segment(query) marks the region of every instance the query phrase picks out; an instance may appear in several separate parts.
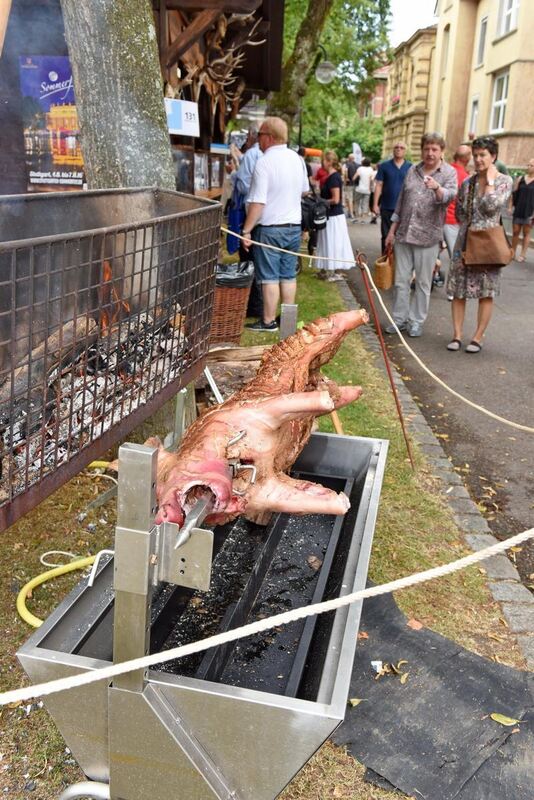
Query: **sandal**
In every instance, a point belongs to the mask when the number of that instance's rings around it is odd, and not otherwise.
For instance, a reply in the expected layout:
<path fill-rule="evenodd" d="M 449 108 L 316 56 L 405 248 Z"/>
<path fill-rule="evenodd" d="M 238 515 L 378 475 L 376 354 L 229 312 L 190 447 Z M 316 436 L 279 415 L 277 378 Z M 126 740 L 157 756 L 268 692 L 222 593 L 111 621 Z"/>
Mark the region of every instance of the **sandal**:
<path fill-rule="evenodd" d="M 482 346 L 479 342 L 472 340 L 469 345 L 465 348 L 465 352 L 468 353 L 478 353 L 482 350 Z"/>
<path fill-rule="evenodd" d="M 521 256 L 518 256 L 517 260 L 519 263 L 523 263 L 525 260 L 525 256 L 523 255 L 519 255 Z"/>
<path fill-rule="evenodd" d="M 461 340 L 455 338 L 447 344 L 447 350 L 456 352 L 460 350 L 462 345 Z"/>

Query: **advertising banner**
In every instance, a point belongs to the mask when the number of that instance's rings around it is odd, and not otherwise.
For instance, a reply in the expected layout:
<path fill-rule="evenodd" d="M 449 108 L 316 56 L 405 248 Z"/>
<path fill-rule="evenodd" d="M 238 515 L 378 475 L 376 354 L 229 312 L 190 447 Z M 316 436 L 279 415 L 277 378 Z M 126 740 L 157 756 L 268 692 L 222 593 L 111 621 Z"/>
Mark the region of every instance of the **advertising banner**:
<path fill-rule="evenodd" d="M 40 191 L 82 189 L 84 184 L 83 160 L 81 152 L 79 127 L 75 101 L 71 66 L 68 56 L 20 56 L 20 82 L 23 101 L 23 116 L 26 162 L 28 170 L 28 191 Z"/>

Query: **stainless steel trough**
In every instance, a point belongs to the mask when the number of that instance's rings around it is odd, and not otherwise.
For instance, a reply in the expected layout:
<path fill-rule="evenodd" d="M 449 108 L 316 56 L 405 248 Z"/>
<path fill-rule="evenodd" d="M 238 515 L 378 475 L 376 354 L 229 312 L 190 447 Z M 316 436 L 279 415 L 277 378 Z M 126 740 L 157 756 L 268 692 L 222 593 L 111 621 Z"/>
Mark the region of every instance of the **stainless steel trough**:
<path fill-rule="evenodd" d="M 102 797 L 102 784 L 108 784 L 111 800 L 270 800 L 276 796 L 344 719 L 362 604 L 358 604 L 292 624 L 259 639 L 205 652 L 199 661 L 164 664 L 157 670 L 120 676 L 111 686 L 104 682 L 50 696 L 45 703 L 87 778 L 100 784 L 94 796 Z M 101 564 L 92 588 L 85 578 L 20 649 L 18 657 L 33 682 L 64 677 L 174 645 L 167 620 L 180 609 L 183 620 L 204 596 L 184 588 L 160 583 L 164 532 L 153 527 L 155 452 L 140 446 L 125 446 L 119 489 L 118 523 L 114 558 Z M 308 517 L 277 516 L 267 529 L 248 531 L 234 550 L 240 553 L 253 541 L 258 543 L 238 598 L 231 597 L 214 629 L 232 628 L 272 610 L 305 604 L 350 593 L 365 586 L 388 444 L 376 439 L 314 434 L 294 467 L 294 472 L 348 492 L 352 507 L 344 518 L 315 515 Z M 207 577 L 198 567 L 202 557 L 193 552 L 180 559 L 180 547 L 174 552 L 176 584 L 201 585 Z M 225 547 L 234 534 L 214 529 L 216 555 L 212 567 L 212 586 L 229 567 L 220 566 Z M 203 638 L 212 631 L 199 625 L 190 638 Z M 234 584 L 241 578 L 241 568 L 227 583 Z M 306 553 L 319 555 L 312 568 Z"/>

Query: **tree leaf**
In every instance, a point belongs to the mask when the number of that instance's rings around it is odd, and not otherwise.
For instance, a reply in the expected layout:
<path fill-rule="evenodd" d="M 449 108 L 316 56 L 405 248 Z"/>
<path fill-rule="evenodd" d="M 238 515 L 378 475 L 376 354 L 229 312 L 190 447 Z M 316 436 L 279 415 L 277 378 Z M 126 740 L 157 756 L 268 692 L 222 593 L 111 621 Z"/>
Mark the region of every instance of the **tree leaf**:
<path fill-rule="evenodd" d="M 409 672 L 406 672 L 401 675 L 400 680 L 401 684 L 403 684 L 404 685 L 407 681 L 409 674 Z"/>
<path fill-rule="evenodd" d="M 498 713 L 491 713 L 490 716 L 493 720 L 504 726 L 511 726 L 515 725 L 520 724 L 520 720 L 514 719 Z"/>
<path fill-rule="evenodd" d="M 420 630 L 424 627 L 423 624 L 414 618 L 411 618 L 411 619 L 407 621 L 406 626 L 414 630 Z"/>
<path fill-rule="evenodd" d="M 355 707 L 359 705 L 362 701 L 362 699 L 358 698 L 350 698 L 349 700 L 349 704 L 353 707 Z"/>

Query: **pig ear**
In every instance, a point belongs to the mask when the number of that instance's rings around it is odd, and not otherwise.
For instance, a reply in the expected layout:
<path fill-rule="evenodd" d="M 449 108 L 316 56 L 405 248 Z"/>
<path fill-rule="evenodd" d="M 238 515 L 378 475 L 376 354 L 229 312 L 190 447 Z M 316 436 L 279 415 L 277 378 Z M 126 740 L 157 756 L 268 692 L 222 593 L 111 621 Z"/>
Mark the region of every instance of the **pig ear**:
<path fill-rule="evenodd" d="M 296 514 L 309 514 L 314 513 L 340 515 L 345 514 L 350 507 L 349 498 L 343 493 L 337 493 L 319 484 L 294 479 L 281 473 L 250 489 L 249 500 L 246 509 L 246 515 L 258 513 L 267 509 L 271 512 L 279 511 Z"/>

